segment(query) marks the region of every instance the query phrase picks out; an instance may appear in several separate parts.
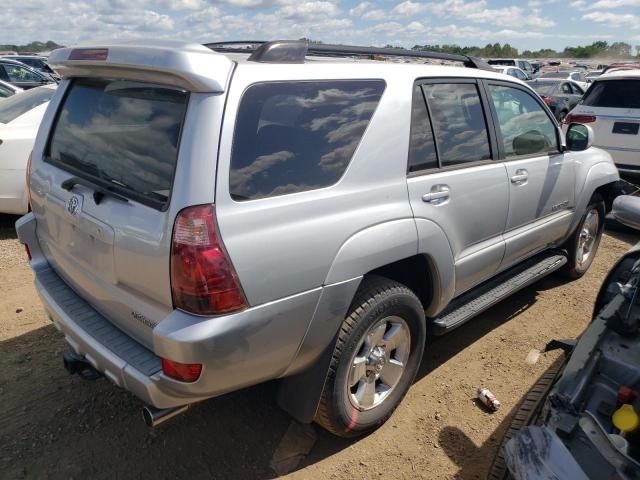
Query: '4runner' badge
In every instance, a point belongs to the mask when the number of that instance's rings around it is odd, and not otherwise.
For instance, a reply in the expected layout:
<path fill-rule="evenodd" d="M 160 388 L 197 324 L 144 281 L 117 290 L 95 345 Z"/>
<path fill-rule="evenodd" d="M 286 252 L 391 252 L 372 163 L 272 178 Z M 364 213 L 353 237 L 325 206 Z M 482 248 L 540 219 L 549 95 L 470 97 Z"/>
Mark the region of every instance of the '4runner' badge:
<path fill-rule="evenodd" d="M 82 197 L 77 195 L 72 195 L 68 200 L 66 204 L 66 209 L 69 214 L 73 216 L 77 216 L 82 210 Z"/>

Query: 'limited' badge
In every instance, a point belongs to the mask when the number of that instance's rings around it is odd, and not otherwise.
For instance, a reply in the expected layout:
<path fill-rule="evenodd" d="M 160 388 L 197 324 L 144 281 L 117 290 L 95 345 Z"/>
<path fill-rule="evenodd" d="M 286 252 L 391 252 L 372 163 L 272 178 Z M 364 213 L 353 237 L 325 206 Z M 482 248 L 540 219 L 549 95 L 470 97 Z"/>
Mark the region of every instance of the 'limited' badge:
<path fill-rule="evenodd" d="M 66 204 L 66 209 L 69 214 L 73 216 L 78 216 L 82 210 L 82 205 L 83 197 L 76 195 L 72 195 L 68 200 Z"/>

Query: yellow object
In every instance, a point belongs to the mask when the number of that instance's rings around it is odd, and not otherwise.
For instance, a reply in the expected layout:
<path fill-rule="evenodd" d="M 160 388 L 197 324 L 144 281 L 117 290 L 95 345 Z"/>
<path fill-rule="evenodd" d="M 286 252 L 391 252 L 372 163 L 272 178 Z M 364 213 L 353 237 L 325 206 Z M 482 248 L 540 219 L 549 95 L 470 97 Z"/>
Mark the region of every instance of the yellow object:
<path fill-rule="evenodd" d="M 624 404 L 614 413 L 612 419 L 614 426 L 622 432 L 627 433 L 632 432 L 640 427 L 640 416 L 635 411 L 632 405 L 628 404 Z"/>

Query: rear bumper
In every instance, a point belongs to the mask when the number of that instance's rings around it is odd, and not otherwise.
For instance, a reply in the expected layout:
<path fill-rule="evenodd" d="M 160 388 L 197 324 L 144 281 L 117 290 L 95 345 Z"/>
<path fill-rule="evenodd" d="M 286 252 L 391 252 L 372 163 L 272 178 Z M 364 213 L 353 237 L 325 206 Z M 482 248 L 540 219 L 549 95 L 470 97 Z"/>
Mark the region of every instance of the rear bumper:
<path fill-rule="evenodd" d="M 301 368 L 300 359 L 306 349 L 304 339 L 323 289 L 319 288 L 230 315 L 210 318 L 197 317 L 175 310 L 155 327 L 153 333 L 153 351 L 146 348 L 111 323 L 68 286 L 54 270 L 42 254 L 36 232 L 36 221 L 32 213 L 20 218 L 16 224 L 20 241 L 28 246 L 32 255 L 31 265 L 35 274 L 35 284 L 47 312 L 57 329 L 63 333 L 67 342 L 77 354 L 82 356 L 115 384 L 133 393 L 147 403 L 159 408 L 166 408 L 188 404 L 282 376 L 291 365 Z M 196 382 L 186 383 L 173 380 L 161 373 L 160 356 L 184 363 L 203 363 L 202 374 Z M 308 357 L 303 363 L 307 364 L 314 358 Z"/>

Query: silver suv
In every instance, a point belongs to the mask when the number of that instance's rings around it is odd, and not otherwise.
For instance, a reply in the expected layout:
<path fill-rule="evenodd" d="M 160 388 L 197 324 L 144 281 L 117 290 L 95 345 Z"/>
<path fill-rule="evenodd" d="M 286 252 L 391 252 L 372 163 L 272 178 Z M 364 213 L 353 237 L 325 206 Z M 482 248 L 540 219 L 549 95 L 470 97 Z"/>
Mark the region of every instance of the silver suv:
<path fill-rule="evenodd" d="M 414 379 L 428 337 L 448 332 L 512 293 L 556 269 L 575 279 L 585 273 L 594 258 L 618 173 L 608 153 L 591 147 L 592 131 L 584 125 L 571 125 L 566 139 L 548 108 L 529 86 L 470 57 L 432 53 L 270 41 L 263 44 L 121 44 L 56 50 L 49 62 L 64 78 L 46 113 L 35 144 L 29 170 L 31 213 L 17 221 L 18 237 L 27 247 L 39 292 L 49 316 L 72 348 L 65 356 L 66 369 L 93 378 L 100 374 L 145 401 L 144 419 L 153 426 L 201 400 L 277 378 L 279 404 L 301 422 L 317 422 L 339 436 L 354 436 L 377 428 L 392 414 Z M 422 63 L 432 59 L 461 62 L 465 68 Z M 396 62 L 400 55 L 418 57 L 412 62 Z"/>

